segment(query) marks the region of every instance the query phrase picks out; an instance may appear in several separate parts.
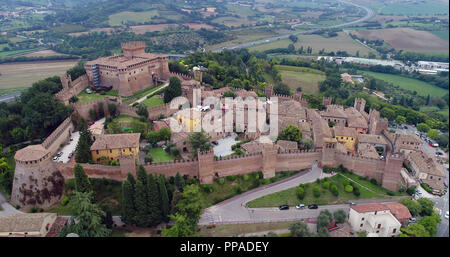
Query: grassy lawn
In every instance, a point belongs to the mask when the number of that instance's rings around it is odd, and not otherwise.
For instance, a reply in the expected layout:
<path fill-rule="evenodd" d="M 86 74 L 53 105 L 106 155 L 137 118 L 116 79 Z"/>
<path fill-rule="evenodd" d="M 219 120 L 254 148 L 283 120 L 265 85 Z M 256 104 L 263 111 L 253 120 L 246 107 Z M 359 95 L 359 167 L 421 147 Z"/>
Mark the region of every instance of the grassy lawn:
<path fill-rule="evenodd" d="M 337 184 L 339 195 L 337 196 L 333 195 L 330 190 L 321 187 L 321 193 L 320 197 L 315 197 L 313 194 L 313 187 L 319 184 L 315 182 L 306 184 L 306 193 L 303 200 L 299 200 L 296 194 L 296 187 L 268 195 L 254 200 L 248 203 L 248 207 L 254 208 L 265 207 L 276 207 L 285 204 L 292 206 L 302 203 L 306 205 L 313 204 L 324 205 L 346 203 L 350 200 L 366 199 L 373 198 L 387 198 L 387 195 L 374 193 L 360 187 L 360 196 L 356 196 L 352 193 L 347 193 L 344 189 L 343 181 L 346 179 L 340 175 L 336 175 L 329 178 L 328 182 Z M 371 189 L 376 189 L 375 192 L 384 192 L 380 187 L 375 188 L 369 187 Z M 352 177 L 351 178 L 361 184 L 359 179 L 357 180 Z M 350 174 L 344 174 L 348 176 Z"/>
<path fill-rule="evenodd" d="M 128 97 L 124 98 L 126 97 L 122 97 L 123 103 L 130 104 L 139 99 L 143 97 L 152 93 L 162 87 L 165 84 L 162 84 L 154 86 L 149 86 L 149 87 L 142 90 L 140 90 L 134 93 L 132 96 Z"/>
<path fill-rule="evenodd" d="M 155 95 L 150 98 L 147 99 L 142 102 L 144 104 L 148 107 L 152 107 L 164 105 L 164 103 L 163 99 L 160 98 L 159 95 Z"/>
<path fill-rule="evenodd" d="M 155 163 L 162 162 L 169 162 L 174 160 L 175 159 L 172 155 L 168 153 L 160 147 L 155 147 L 157 148 L 152 148 L 149 152 L 153 159 L 154 164 Z"/>
<path fill-rule="evenodd" d="M 368 75 L 387 82 L 404 89 L 411 91 L 415 91 L 419 94 L 417 95 L 426 96 L 429 94 L 432 96 L 441 96 L 445 95 L 448 91 L 444 89 L 422 81 L 405 77 L 400 75 L 389 74 L 379 73 L 367 71 L 361 71 L 364 75 Z"/>
<path fill-rule="evenodd" d="M 289 229 L 290 225 L 295 222 L 289 222 L 260 223 L 248 224 L 234 224 L 218 225 L 212 228 L 208 228 L 208 226 L 199 226 L 200 231 L 196 235 L 207 237 L 228 237 L 257 232 L 266 231 L 285 229 Z"/>
<path fill-rule="evenodd" d="M 318 70 L 307 68 L 301 67 L 289 66 L 277 65 L 277 67 L 280 72 L 283 82 L 288 85 L 291 90 L 295 92 L 298 87 L 302 87 L 302 92 L 306 94 L 315 94 L 319 92 L 318 83 L 325 80 L 325 76 L 323 72 Z"/>
<path fill-rule="evenodd" d="M 430 33 L 431 33 L 438 37 L 447 41 L 449 41 L 449 32 L 448 30 L 444 30 L 442 31 L 430 31 Z"/>
<path fill-rule="evenodd" d="M 284 39 L 282 40 L 278 40 L 270 43 L 249 47 L 249 51 L 265 51 L 270 49 L 281 48 L 287 48 L 290 43 L 291 45 L 292 41 L 289 39 Z"/>
<path fill-rule="evenodd" d="M 151 10 L 153 11 L 137 12 L 131 12 L 127 11 L 116 13 L 112 15 L 109 16 L 109 24 L 112 26 L 121 26 L 123 21 L 124 22 L 130 21 L 132 22 L 141 23 L 151 21 L 152 17 L 157 16 L 158 16 L 158 11 L 156 10 Z"/>
<path fill-rule="evenodd" d="M 248 174 L 231 176 L 219 178 L 216 179 L 213 184 L 209 185 L 200 185 L 202 198 L 203 199 L 204 207 L 205 208 L 218 203 L 239 194 L 243 193 L 252 189 L 278 181 L 294 175 L 302 171 L 289 171 L 287 172 L 278 172 L 275 177 L 268 179 L 264 179 L 261 172 L 250 173 Z"/>
<path fill-rule="evenodd" d="M 102 99 L 108 96 L 114 96 L 118 97 L 119 96 L 117 91 L 115 90 L 106 91 L 104 95 L 97 93 L 93 93 L 89 94 L 84 90 L 77 96 L 79 99 L 78 103 L 83 103 L 99 99 Z"/>

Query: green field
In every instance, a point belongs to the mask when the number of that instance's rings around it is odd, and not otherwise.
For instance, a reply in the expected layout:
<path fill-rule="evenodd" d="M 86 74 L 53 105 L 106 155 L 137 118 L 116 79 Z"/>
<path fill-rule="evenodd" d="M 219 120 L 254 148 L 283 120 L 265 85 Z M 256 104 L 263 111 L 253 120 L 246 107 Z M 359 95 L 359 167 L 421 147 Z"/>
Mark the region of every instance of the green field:
<path fill-rule="evenodd" d="M 318 86 L 321 81 L 325 80 L 325 75 L 322 71 L 303 67 L 288 66 L 280 65 L 275 66 L 280 72 L 283 82 L 288 85 L 291 91 L 295 92 L 298 87 L 301 87 L 304 94 L 315 94 L 319 92 Z"/>
<path fill-rule="evenodd" d="M 442 14 L 444 15 L 448 15 L 448 5 L 449 4 L 445 5 L 436 1 L 410 1 L 406 2 L 398 2 L 387 4 L 383 6 L 379 6 L 378 10 L 380 14 L 389 15 L 398 15 L 403 16 L 401 15 L 412 16 L 429 16 Z"/>
<path fill-rule="evenodd" d="M 276 207 L 285 204 L 292 206 L 302 203 L 306 205 L 313 204 L 322 205 L 346 203 L 350 200 L 368 199 L 375 198 L 389 198 L 388 190 L 378 185 L 375 185 L 359 176 L 355 174 L 346 173 L 344 174 L 339 172 L 337 175 L 328 178 L 328 182 L 336 184 L 339 192 L 338 196 L 334 196 L 329 189 L 324 189 L 321 185 L 316 182 L 309 183 L 305 185 L 305 196 L 303 200 L 299 200 L 296 193 L 297 187 L 275 193 L 253 200 L 248 203 L 248 207 L 252 208 L 269 207 Z M 348 180 L 350 179 L 355 181 L 360 190 L 360 195 L 356 197 L 353 193 L 349 193 L 344 190 L 344 181 Z M 319 198 L 313 195 L 313 187 L 318 185 L 321 189 Z M 405 193 L 394 192 L 393 196 L 405 196 Z M 324 183 L 323 179 L 320 183 Z"/>
<path fill-rule="evenodd" d="M 153 160 L 154 163 L 165 162 L 169 162 L 174 160 L 175 158 L 160 147 L 158 147 L 150 149 L 149 154 L 152 156 Z"/>
<path fill-rule="evenodd" d="M 139 99 L 148 95 L 162 87 L 165 84 L 159 84 L 161 85 L 151 86 L 150 86 L 142 90 L 136 91 L 132 96 L 128 97 L 122 97 L 123 103 L 130 104 Z"/>
<path fill-rule="evenodd" d="M 298 41 L 294 45 L 297 51 L 302 45 L 306 52 L 307 47 L 312 47 L 312 54 L 316 54 L 323 49 L 327 52 L 345 51 L 350 54 L 355 55 L 358 51 L 360 56 L 367 56 L 369 52 L 373 52 L 359 43 L 354 40 L 349 36 L 342 32 L 338 32 L 338 36 L 334 37 L 328 38 L 318 35 L 298 35 Z M 265 51 L 270 49 L 281 48 L 287 48 L 289 44 L 292 44 L 292 41 L 288 39 L 285 39 L 265 44 L 249 47 L 249 51 Z"/>
<path fill-rule="evenodd" d="M 431 96 L 441 96 L 445 95 L 448 91 L 444 89 L 425 82 L 414 79 L 409 78 L 398 75 L 380 73 L 365 71 L 361 71 L 364 75 L 368 75 L 373 77 L 377 79 L 383 80 L 394 85 L 407 90 L 411 91 L 415 91 L 419 94 L 417 95 L 426 96 L 429 94 Z"/>
<path fill-rule="evenodd" d="M 164 103 L 163 99 L 161 99 L 159 95 L 155 95 L 150 98 L 147 99 L 142 102 L 144 104 L 148 107 L 153 107 L 157 106 L 164 105 Z"/>
<path fill-rule="evenodd" d="M 126 11 L 113 14 L 109 16 L 109 25 L 112 26 L 121 26 L 123 22 L 129 22 L 140 23 L 147 22 L 151 21 L 152 17 L 157 16 L 159 15 L 157 10 L 151 10 L 153 11 L 137 12 L 132 12 Z"/>
<path fill-rule="evenodd" d="M 447 41 L 449 41 L 449 31 L 447 30 L 443 30 L 445 31 L 430 31 L 430 33 L 431 33 L 438 37 Z"/>

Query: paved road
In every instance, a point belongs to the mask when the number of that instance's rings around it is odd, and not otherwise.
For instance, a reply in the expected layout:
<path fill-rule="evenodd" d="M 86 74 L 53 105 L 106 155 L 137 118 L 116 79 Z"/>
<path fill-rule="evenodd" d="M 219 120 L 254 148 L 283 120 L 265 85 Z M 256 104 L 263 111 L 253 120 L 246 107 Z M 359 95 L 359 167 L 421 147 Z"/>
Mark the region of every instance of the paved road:
<path fill-rule="evenodd" d="M 257 209 L 247 208 L 246 205 L 248 202 L 268 194 L 277 192 L 297 186 L 302 183 L 308 183 L 314 181 L 322 176 L 323 172 L 315 163 L 312 168 L 306 172 L 302 172 L 290 178 L 259 188 L 250 191 L 234 197 L 218 204 L 205 209 L 204 213 L 201 217 L 199 224 L 207 224 L 221 222 L 236 222 L 249 221 L 266 220 L 273 216 L 274 219 L 282 219 L 286 218 L 283 213 L 281 216 L 272 214 L 279 212 L 272 212 L 272 208 Z"/>
<path fill-rule="evenodd" d="M 0 213 L 0 217 L 6 216 L 9 215 L 19 213 L 23 213 L 16 209 L 11 205 L 8 203 L 6 198 L 0 191 L 0 204 L 1 208 Z"/>
<path fill-rule="evenodd" d="M 341 0 L 340 2 L 360 8 L 365 10 L 366 14 L 364 17 L 358 19 L 353 21 L 340 24 L 317 28 L 314 28 L 304 32 L 298 32 L 290 34 L 279 36 L 264 39 L 245 43 L 227 47 L 223 47 L 216 49 L 212 50 L 212 52 L 221 52 L 226 49 L 231 50 L 237 49 L 244 48 L 257 45 L 265 44 L 276 41 L 289 38 L 292 35 L 306 34 L 314 32 L 325 29 L 338 28 L 356 24 L 368 20 L 374 16 L 374 12 L 370 9 L 364 6 L 359 5 L 351 2 Z"/>
<path fill-rule="evenodd" d="M 20 97 L 21 93 L 22 92 L 16 92 L 16 93 L 0 96 L 0 103 L 3 102 L 7 103 L 11 102 L 16 101 L 16 99 Z"/>

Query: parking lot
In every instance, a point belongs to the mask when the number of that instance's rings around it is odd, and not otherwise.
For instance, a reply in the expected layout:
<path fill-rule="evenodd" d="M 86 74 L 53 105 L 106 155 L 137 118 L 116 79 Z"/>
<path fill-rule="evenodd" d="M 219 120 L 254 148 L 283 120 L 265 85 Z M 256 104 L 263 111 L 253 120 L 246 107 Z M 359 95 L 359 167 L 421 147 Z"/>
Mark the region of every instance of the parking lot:
<path fill-rule="evenodd" d="M 79 131 L 72 133 L 71 138 L 67 144 L 59 151 L 62 152 L 61 156 L 60 156 L 55 160 L 54 161 L 58 162 L 67 163 L 69 162 L 71 158 L 69 158 L 70 154 L 73 153 L 74 155 L 80 136 Z"/>

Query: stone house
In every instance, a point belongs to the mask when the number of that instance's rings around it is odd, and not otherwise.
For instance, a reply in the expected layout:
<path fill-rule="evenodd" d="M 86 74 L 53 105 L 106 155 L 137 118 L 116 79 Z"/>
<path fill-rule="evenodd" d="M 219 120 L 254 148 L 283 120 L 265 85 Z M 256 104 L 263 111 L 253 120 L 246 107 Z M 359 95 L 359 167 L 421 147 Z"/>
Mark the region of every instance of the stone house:
<path fill-rule="evenodd" d="M 139 147 L 140 133 L 128 133 L 126 134 L 108 134 L 98 135 L 95 140 L 91 147 L 91 152 L 92 158 L 94 162 L 103 162 L 107 161 L 118 160 L 122 156 L 133 156 L 138 159 L 139 151 Z"/>
<path fill-rule="evenodd" d="M 359 232 L 366 232 L 368 237 L 395 237 L 401 232 L 400 229 L 402 225 L 398 219 L 393 215 L 389 207 L 383 204 L 378 204 L 367 204 L 355 205 L 350 208 L 349 216 L 348 221 L 354 231 Z"/>
<path fill-rule="evenodd" d="M 446 176 L 442 166 L 437 163 L 436 160 L 430 157 L 426 154 L 422 152 L 417 152 L 413 151 L 407 156 L 407 160 L 410 165 L 413 175 L 422 183 L 424 183 L 431 187 L 433 191 L 431 192 L 434 194 L 440 195 L 445 193 L 446 187 L 444 183 Z"/>
<path fill-rule="evenodd" d="M 57 214 L 53 213 L 25 213 L 21 214 L 14 214 L 3 217 L 0 218 L 0 237 L 45 237 L 49 232 L 57 219 Z"/>

